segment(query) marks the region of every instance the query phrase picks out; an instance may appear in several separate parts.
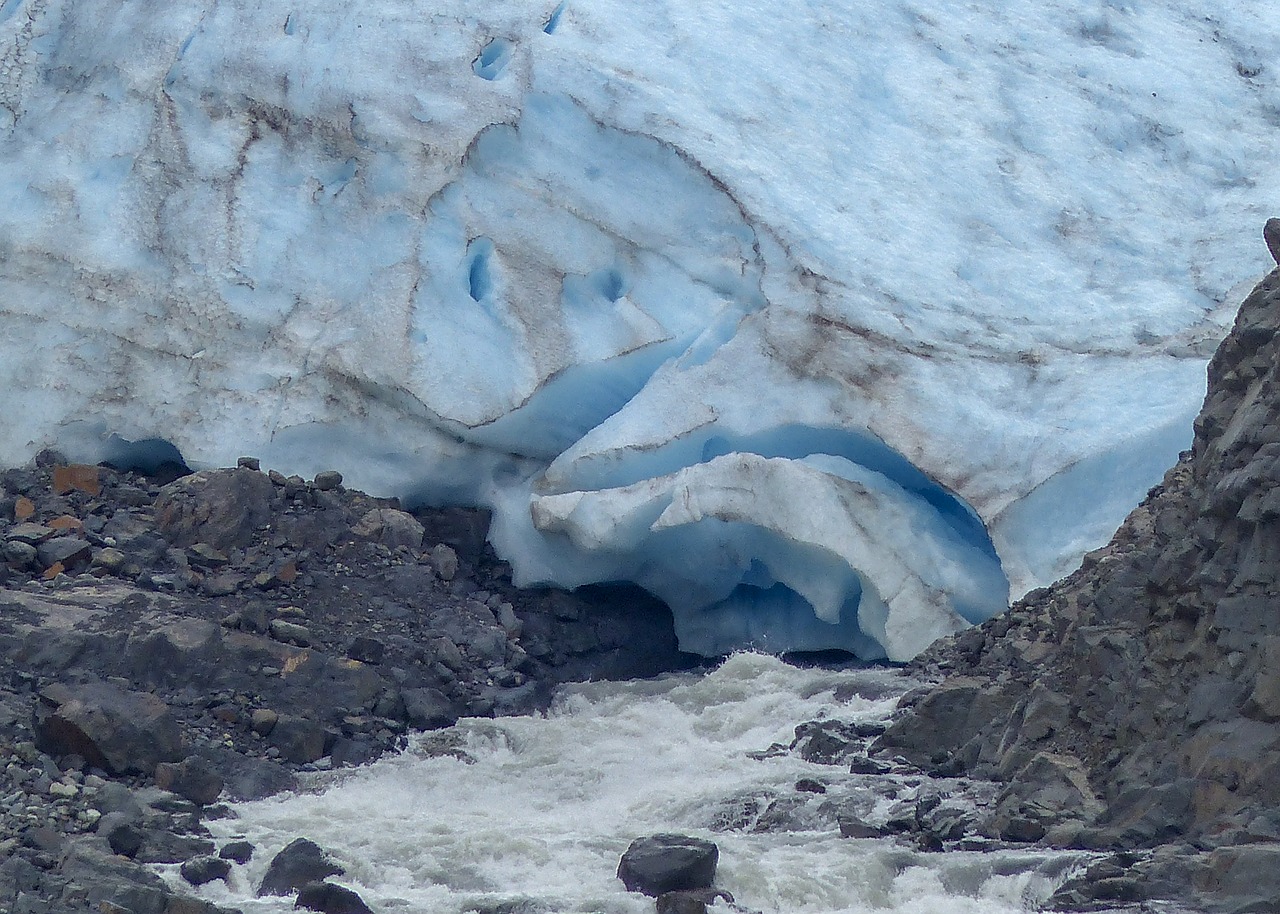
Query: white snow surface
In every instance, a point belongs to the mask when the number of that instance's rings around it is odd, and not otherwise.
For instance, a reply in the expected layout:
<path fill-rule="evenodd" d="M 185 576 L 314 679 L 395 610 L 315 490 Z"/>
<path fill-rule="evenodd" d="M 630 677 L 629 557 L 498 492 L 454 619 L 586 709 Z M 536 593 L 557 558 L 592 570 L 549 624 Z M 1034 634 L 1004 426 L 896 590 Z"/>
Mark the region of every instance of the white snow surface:
<path fill-rule="evenodd" d="M 494 507 L 493 540 L 523 583 L 634 579 L 668 599 L 689 648 L 843 646 L 898 660 L 1060 574 L 1102 540 L 1189 441 L 1207 358 L 1229 324 L 1240 290 L 1270 265 L 1257 231 L 1280 207 L 1280 16 L 1263 0 L 957 3 L 940 0 L 758 4 L 741 0 L 443 3 L 138 0 L 1 0 L 0 14 L 0 460 L 17 464 L 50 443 L 83 460 L 101 459 L 117 439 L 171 441 L 194 466 L 228 464 L 248 452 L 289 473 L 341 468 L 351 486 Z"/>

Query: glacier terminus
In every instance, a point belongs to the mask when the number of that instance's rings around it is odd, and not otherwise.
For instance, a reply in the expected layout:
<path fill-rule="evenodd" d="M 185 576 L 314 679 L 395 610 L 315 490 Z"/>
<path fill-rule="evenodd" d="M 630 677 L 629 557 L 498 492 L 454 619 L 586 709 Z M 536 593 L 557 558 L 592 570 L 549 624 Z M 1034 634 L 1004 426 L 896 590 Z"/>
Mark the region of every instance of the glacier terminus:
<path fill-rule="evenodd" d="M 1280 19 L 1268 3 L 940 3 L 816 1 L 791 7 L 730 0 L 660 3 L 513 0 L 492 4 L 254 0 L 2 0 L 0 11 L 0 459 L 14 466 L 49 444 L 80 460 L 146 459 L 149 441 L 172 444 L 192 466 L 226 465 L 249 453 L 290 474 L 339 468 L 354 486 L 419 500 L 487 505 L 495 513 L 489 538 L 523 585 L 634 581 L 671 604 L 683 648 L 711 655 L 750 645 L 772 650 L 842 649 L 899 661 L 1060 575 L 1105 538 L 1187 444 L 1204 389 L 1204 365 L 1231 318 L 1232 289 L 1266 269 L 1255 231 L 1280 205 Z"/>

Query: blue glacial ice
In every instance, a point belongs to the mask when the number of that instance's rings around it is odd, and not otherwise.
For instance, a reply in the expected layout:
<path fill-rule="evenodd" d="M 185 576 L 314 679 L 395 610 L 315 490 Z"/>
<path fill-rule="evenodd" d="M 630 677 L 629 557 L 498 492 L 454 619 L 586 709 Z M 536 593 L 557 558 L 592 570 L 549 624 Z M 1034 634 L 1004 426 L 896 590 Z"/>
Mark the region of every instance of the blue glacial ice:
<path fill-rule="evenodd" d="M 289 473 L 340 468 L 353 486 L 494 508 L 493 542 L 524 584 L 635 580 L 672 604 L 683 644 L 694 650 L 834 648 L 900 660 L 1063 572 L 1104 538 L 1188 441 L 1208 358 L 1246 284 L 1268 266 L 1256 229 L 1280 208 L 1280 86 L 1268 62 L 1280 56 L 1280 22 L 1261 0 L 1229 0 L 1208 14 L 1189 0 L 1089 7 L 1058 0 L 992 5 L 816 0 L 788 13 L 722 0 L 683 5 L 525 0 L 500 5 L 313 2 L 305 10 L 274 0 L 124 4 L 118 0 L 0 4 L 0 387 L 7 407 L 0 462 L 19 463 L 48 443 L 95 461 L 127 441 L 169 441 L 193 467 L 227 464 L 246 451 Z"/>

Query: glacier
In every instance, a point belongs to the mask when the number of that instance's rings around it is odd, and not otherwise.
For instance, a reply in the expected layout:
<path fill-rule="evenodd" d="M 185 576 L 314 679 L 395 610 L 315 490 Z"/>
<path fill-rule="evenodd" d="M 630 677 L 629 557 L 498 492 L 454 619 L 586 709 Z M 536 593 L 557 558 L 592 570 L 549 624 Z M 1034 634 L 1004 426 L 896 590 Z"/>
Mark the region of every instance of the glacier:
<path fill-rule="evenodd" d="M 1192 2 L 813 2 L 794 9 L 712 0 L 681 4 L 512 0 L 498 4 L 366 2 L 3 0 L 0 6 L 0 382 L 6 406 L 0 460 L 18 464 L 49 444 L 80 460 L 147 459 L 172 445 L 194 466 L 229 464 L 245 452 L 289 473 L 340 468 L 351 485 L 423 501 L 492 507 L 491 541 L 522 584 L 636 581 L 671 604 L 683 646 L 712 655 L 748 644 L 773 650 L 840 648 L 899 661 L 1062 573 L 1107 535 L 1189 441 L 1209 355 L 1228 325 L 1241 287 L 1269 266 L 1256 230 L 1280 208 L 1280 23 L 1267 3 L 1233 0 L 1207 11 Z"/>

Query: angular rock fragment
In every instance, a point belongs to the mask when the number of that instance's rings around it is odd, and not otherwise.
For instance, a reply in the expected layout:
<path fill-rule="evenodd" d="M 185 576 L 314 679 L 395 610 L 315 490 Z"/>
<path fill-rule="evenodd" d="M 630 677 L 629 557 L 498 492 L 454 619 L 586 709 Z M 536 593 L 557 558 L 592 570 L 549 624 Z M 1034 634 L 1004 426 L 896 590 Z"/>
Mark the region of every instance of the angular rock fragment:
<path fill-rule="evenodd" d="M 197 756 L 191 756 L 176 764 L 164 762 L 156 765 L 155 776 L 156 783 L 160 788 L 173 792 L 199 806 L 208 805 L 216 801 L 223 788 L 223 780 L 220 774 L 205 760 Z"/>
<path fill-rule="evenodd" d="M 115 774 L 151 774 L 159 762 L 179 760 L 184 756 L 181 730 L 164 702 L 155 696 L 106 684 L 73 689 L 53 708 L 46 700 L 37 708 L 36 730 L 37 740 L 43 750 L 54 755 L 78 754 L 91 764 Z"/>
<path fill-rule="evenodd" d="M 451 726 L 456 723 L 461 709 L 446 695 L 434 688 L 413 688 L 404 690 L 403 694 L 406 720 L 415 728 L 425 730 L 439 729 Z"/>
<path fill-rule="evenodd" d="M 268 738 L 272 746 L 278 748 L 284 760 L 300 764 L 313 762 L 323 757 L 325 753 L 325 731 L 319 724 L 312 720 L 294 715 L 280 715 Z"/>
<path fill-rule="evenodd" d="M 52 487 L 55 494 L 64 495 L 76 490 L 83 492 L 92 497 L 97 497 L 102 491 L 99 466 L 73 464 L 64 466 L 54 466 L 52 473 Z"/>

